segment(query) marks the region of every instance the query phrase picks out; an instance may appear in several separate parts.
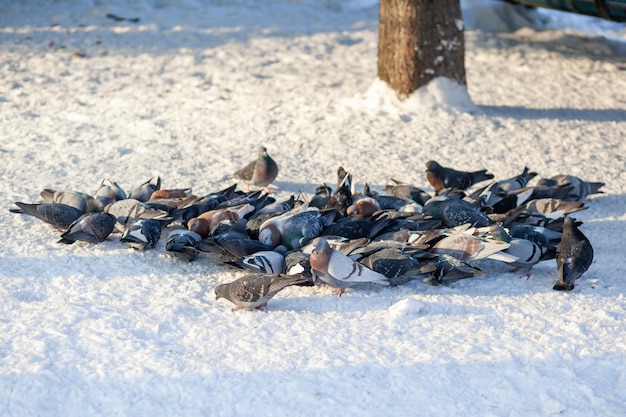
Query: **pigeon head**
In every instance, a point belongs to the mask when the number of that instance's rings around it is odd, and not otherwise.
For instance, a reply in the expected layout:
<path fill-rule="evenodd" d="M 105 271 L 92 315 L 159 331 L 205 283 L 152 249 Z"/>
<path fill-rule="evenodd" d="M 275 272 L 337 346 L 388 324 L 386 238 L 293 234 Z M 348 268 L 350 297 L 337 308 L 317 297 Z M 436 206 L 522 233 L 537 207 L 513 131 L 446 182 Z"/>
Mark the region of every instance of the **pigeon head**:
<path fill-rule="evenodd" d="M 328 243 L 322 236 L 314 241 L 314 248 L 310 256 L 309 261 L 312 269 L 318 271 L 323 272 L 327 270 L 333 250 Z"/>
<path fill-rule="evenodd" d="M 441 168 L 441 165 L 435 161 L 431 160 L 426 163 L 426 169 L 430 171 L 435 171 Z"/>
<path fill-rule="evenodd" d="M 218 300 L 221 298 L 227 298 L 228 287 L 229 286 L 225 284 L 221 284 L 217 286 L 216 286 L 214 290 L 216 296 L 216 300 Z"/>
<path fill-rule="evenodd" d="M 274 248 L 278 246 L 282 243 L 282 236 L 276 225 L 272 223 L 264 225 L 260 231 L 258 240 L 263 243 Z"/>
<path fill-rule="evenodd" d="M 359 218 L 367 218 L 372 216 L 376 211 L 380 210 L 380 206 L 374 198 L 370 197 L 366 197 L 359 200 L 347 208 L 346 212 L 348 216 L 353 216 Z"/>
<path fill-rule="evenodd" d="M 422 215 L 423 213 L 424 218 L 440 218 L 440 209 L 445 200 L 435 200 L 431 199 L 423 208 Z"/>
<path fill-rule="evenodd" d="M 207 219 L 201 218 L 191 218 L 187 224 L 188 230 L 192 231 L 198 234 L 204 238 L 210 236 L 210 223 Z"/>

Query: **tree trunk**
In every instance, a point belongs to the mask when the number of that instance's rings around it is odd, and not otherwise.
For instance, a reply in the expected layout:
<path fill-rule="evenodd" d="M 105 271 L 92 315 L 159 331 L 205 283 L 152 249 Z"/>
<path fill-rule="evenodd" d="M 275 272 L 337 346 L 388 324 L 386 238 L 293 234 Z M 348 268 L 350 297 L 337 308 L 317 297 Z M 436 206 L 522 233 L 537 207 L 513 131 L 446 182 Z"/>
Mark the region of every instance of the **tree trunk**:
<path fill-rule="evenodd" d="M 441 76 L 450 78 L 462 85 L 466 84 L 464 60 L 464 45 L 463 22 L 461 14 L 460 0 L 380 0 L 379 42 L 378 49 L 378 77 L 389 84 L 402 100 L 434 78 Z"/>

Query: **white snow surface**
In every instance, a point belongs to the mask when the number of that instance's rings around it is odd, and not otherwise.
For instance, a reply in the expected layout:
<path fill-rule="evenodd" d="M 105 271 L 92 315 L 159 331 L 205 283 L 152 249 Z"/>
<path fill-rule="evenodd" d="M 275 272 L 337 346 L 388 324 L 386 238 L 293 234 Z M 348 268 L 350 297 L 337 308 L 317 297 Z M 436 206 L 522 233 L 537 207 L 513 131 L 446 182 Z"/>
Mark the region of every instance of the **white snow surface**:
<path fill-rule="evenodd" d="M 617 416 L 626 411 L 626 289 L 623 239 L 626 234 L 626 26 L 552 11 L 528 11 L 498 2 L 464 0 L 468 90 L 439 79 L 401 103 L 376 77 L 378 9 L 376 1 L 254 0 L 0 1 L 0 198 L 4 206 L 0 213 L 0 416 L 545 416 Z M 557 269 L 553 260 L 535 265 L 530 278 L 497 264 L 483 265 L 484 275 L 445 286 L 429 287 L 419 280 L 400 287 L 353 289 L 338 298 L 329 287 L 289 287 L 269 302 L 265 312 L 233 312 L 228 301 L 215 301 L 213 287 L 241 276 L 206 257 L 185 265 L 165 255 L 163 238 L 154 249 L 139 253 L 112 237 L 100 244 L 58 245 L 59 232 L 36 219 L 8 212 L 15 201 L 37 202 L 42 188 L 94 191 L 103 178 L 115 179 L 126 191 L 159 174 L 165 188 L 191 187 L 199 195 L 231 185 L 224 177 L 254 158 L 261 143 L 279 163 L 276 198 L 302 192 L 309 196 L 323 181 L 333 185 L 339 164 L 352 171 L 358 190 L 366 182 L 380 192 L 392 176 L 430 190 L 424 174 L 426 160 L 462 169 L 488 168 L 498 179 L 517 175 L 526 166 L 546 177 L 566 173 L 606 183 L 603 194 L 588 199 L 588 209 L 575 214 L 595 249 L 595 261 L 570 293 L 552 291 Z M 107 13 L 140 18 L 139 23 L 106 19 Z"/>

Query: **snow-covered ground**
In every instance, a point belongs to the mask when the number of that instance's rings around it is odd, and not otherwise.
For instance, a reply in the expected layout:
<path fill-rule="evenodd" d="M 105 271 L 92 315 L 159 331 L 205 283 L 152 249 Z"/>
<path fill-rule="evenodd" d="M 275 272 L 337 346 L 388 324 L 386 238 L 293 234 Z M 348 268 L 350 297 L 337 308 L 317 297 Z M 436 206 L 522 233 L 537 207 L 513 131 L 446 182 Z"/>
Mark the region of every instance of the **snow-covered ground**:
<path fill-rule="evenodd" d="M 378 7 L 376 1 L 178 0 L 17 2 L 0 0 L 0 221 L 0 416 L 231 416 L 235 415 L 436 416 L 623 415 L 626 408 L 626 290 L 623 238 L 626 234 L 626 25 L 550 11 L 525 13 L 501 2 L 464 0 L 468 94 L 439 80 L 402 103 L 376 81 Z M 43 187 L 93 192 L 103 178 L 111 178 L 127 190 L 159 174 L 165 188 L 191 187 L 199 195 L 231 185 L 225 177 L 253 158 L 260 143 L 280 163 L 277 197 L 303 192 L 308 195 L 323 181 L 333 185 L 339 164 L 352 171 L 359 190 L 366 181 L 379 192 L 392 176 L 430 190 L 423 171 L 429 158 L 462 169 L 487 168 L 500 179 L 519 174 L 525 165 L 544 176 L 566 173 L 605 183 L 605 194 L 589 199 L 587 210 L 575 214 L 596 250 L 595 262 L 570 293 L 552 291 L 557 269 L 553 260 L 538 264 L 530 277 L 490 263 L 483 276 L 433 288 L 419 281 L 393 288 L 354 289 L 337 298 L 329 288 L 290 287 L 271 300 L 265 312 L 232 312 L 228 302 L 214 300 L 213 288 L 240 275 L 205 257 L 185 265 L 165 255 L 163 240 L 152 250 L 137 253 L 114 237 L 99 245 L 57 245 L 59 233 L 41 221 L 8 212 L 15 201 L 36 202 Z M 137 23 L 107 19 L 106 13 L 141 20 Z"/>

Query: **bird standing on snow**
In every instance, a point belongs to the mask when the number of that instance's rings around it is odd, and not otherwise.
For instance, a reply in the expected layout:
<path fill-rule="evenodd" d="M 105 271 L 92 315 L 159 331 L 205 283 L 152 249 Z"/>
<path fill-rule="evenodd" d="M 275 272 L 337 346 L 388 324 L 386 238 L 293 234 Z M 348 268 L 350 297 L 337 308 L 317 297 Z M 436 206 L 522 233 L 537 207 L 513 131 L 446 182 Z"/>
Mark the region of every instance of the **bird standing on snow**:
<path fill-rule="evenodd" d="M 276 178 L 280 169 L 277 164 L 267 152 L 266 147 L 259 147 L 257 160 L 251 162 L 240 170 L 233 174 L 234 178 L 243 180 L 249 187 L 265 188 L 271 184 Z"/>
<path fill-rule="evenodd" d="M 473 172 L 458 171 L 452 168 L 444 167 L 435 161 L 430 160 L 426 164 L 426 175 L 429 182 L 437 192 L 438 191 L 444 188 L 457 188 L 463 190 L 468 188 L 476 183 L 494 178 L 494 175 L 490 174 L 485 169 Z"/>
<path fill-rule="evenodd" d="M 277 277 L 269 275 L 251 273 L 232 282 L 218 285 L 214 291 L 217 299 L 223 298 L 228 300 L 237 306 L 233 311 L 240 310 L 250 310 L 263 308 L 271 298 L 280 291 L 288 286 L 294 285 L 308 281 L 308 278 L 301 275 L 294 275 L 290 276 L 286 275 Z"/>
<path fill-rule="evenodd" d="M 10 212 L 26 214 L 33 216 L 53 226 L 58 229 L 66 229 L 77 219 L 85 213 L 81 210 L 76 208 L 62 203 L 37 203 L 31 204 L 19 202 L 14 202 L 20 209 L 10 209 Z"/>
<path fill-rule="evenodd" d="M 374 283 L 387 286 L 390 285 L 389 279 L 384 275 L 370 269 L 331 247 L 325 238 L 321 237 L 314 242 L 314 248 L 310 256 L 310 261 L 311 269 L 320 280 L 332 287 L 340 289 L 339 295 L 343 294 L 343 289 L 352 287 L 359 284 L 370 283 Z"/>
<path fill-rule="evenodd" d="M 594 254 L 593 249 L 589 241 L 586 237 L 577 227 L 571 217 L 565 217 L 564 222 L 561 240 L 556 249 L 557 254 L 556 259 L 558 274 L 558 280 L 552 289 L 569 291 L 573 289 L 575 281 L 588 269 L 592 262 Z"/>

